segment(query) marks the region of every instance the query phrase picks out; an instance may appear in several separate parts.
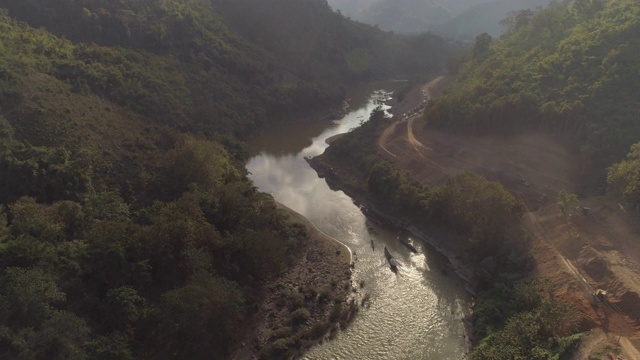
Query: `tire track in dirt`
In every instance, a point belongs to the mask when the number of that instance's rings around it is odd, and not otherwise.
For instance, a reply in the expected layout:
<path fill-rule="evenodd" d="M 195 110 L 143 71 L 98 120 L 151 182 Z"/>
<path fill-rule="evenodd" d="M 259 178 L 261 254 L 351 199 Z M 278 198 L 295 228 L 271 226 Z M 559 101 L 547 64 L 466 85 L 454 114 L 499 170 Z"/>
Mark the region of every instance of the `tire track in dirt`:
<path fill-rule="evenodd" d="M 386 148 L 387 140 L 390 134 L 394 132 L 397 126 L 401 121 L 396 121 L 384 130 L 378 141 L 378 144 L 379 148 L 388 154 L 395 158 L 397 158 L 397 156 Z"/>
<path fill-rule="evenodd" d="M 605 300 L 597 300 L 595 297 L 596 290 L 589 282 L 578 268 L 566 257 L 561 252 L 549 239 L 545 230 L 535 214 L 530 208 L 524 199 L 520 198 L 525 207 L 529 230 L 533 233 L 534 237 L 540 240 L 553 255 L 558 258 L 563 266 L 578 282 L 583 291 L 584 299 L 591 302 L 594 311 L 598 314 L 597 308 L 603 309 L 603 318 L 595 317 L 588 313 L 582 313 L 581 315 L 597 323 L 608 333 L 614 332 L 618 334 L 618 342 L 620 346 L 624 347 L 628 355 L 634 360 L 640 360 L 635 354 L 638 354 L 637 350 L 627 338 L 621 335 L 631 336 L 637 333 L 638 329 L 631 319 L 632 318 L 615 304 Z M 622 344 L 622 339 L 626 340 L 626 343 Z"/>
<path fill-rule="evenodd" d="M 411 117 L 408 121 L 407 126 L 407 139 L 409 143 L 414 149 L 414 150 L 422 155 L 422 149 L 428 150 L 429 148 L 427 147 L 422 143 L 418 140 L 416 138 L 414 135 L 413 130 L 413 124 L 416 116 Z"/>
<path fill-rule="evenodd" d="M 420 148 L 428 149 L 413 135 L 413 123 L 415 119 L 421 113 L 419 113 L 408 118 L 398 114 L 399 119 L 395 121 L 383 131 L 378 140 L 378 145 L 381 150 L 397 159 L 398 156 L 389 150 L 386 146 L 390 135 L 395 131 L 397 126 L 402 123 L 407 122 L 407 140 L 416 151 L 422 155 Z M 424 100 L 428 101 L 433 98 L 433 89 L 445 79 L 445 76 L 439 76 L 426 84 L 421 88 L 424 94 Z M 418 108 L 419 104 L 415 104 L 414 109 Z"/>

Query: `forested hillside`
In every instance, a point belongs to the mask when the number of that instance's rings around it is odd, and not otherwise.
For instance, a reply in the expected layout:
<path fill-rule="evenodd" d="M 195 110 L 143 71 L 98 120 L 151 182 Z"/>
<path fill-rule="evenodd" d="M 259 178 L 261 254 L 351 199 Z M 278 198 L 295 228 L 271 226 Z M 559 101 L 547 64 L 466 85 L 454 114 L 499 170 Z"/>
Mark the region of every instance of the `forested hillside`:
<path fill-rule="evenodd" d="M 160 55 L 172 54 L 189 67 L 200 72 L 194 79 L 210 85 L 192 92 L 191 96 L 198 94 L 209 101 L 227 95 L 222 102 L 229 107 L 229 100 L 240 102 L 239 97 L 251 97 L 259 103 L 248 104 L 256 114 L 246 114 L 257 119 L 275 112 L 280 115 L 291 110 L 334 103 L 344 95 L 342 86 L 350 82 L 380 77 L 415 75 L 423 76 L 438 69 L 449 53 L 446 43 L 441 39 L 432 35 L 410 38 L 385 33 L 373 27 L 352 22 L 333 12 L 324 1 L 310 0 L 293 2 L 280 0 L 258 1 L 191 0 L 182 2 L 168 0 L 148 2 L 138 1 L 111 2 L 87 0 L 81 2 L 65 0 L 17 1 L 5 2 L 11 16 L 37 27 L 43 26 L 58 36 L 63 36 L 76 42 L 93 42 L 99 45 L 116 46 L 145 51 Z M 229 87 L 230 83 L 238 87 L 222 93 L 210 93 L 212 89 Z M 267 109 L 255 109 L 259 104 Z"/>
<path fill-rule="evenodd" d="M 412 78 L 424 78 L 435 72 L 451 53 L 446 41 L 435 35 L 404 36 L 383 32 L 372 26 L 345 20 L 343 16 L 332 11 L 324 1 L 307 0 L 303 1 L 272 0 L 267 2 L 259 0 L 244 0 L 232 1 L 214 0 L 215 7 L 224 17 L 232 27 L 255 43 L 259 44 L 276 55 L 285 67 L 304 79 L 310 81 L 330 80 L 353 81 L 376 78 L 383 79 L 408 75 Z"/>
<path fill-rule="evenodd" d="M 181 134 L 165 124 L 175 125 L 188 98 L 184 91 L 185 74 L 175 59 L 119 49 L 74 44 L 9 19 L 5 13 L 0 14 L 0 74 L 0 175 L 2 209 L 0 239 L 0 358 L 146 358 L 223 356 L 241 335 L 240 325 L 253 301 L 255 282 L 278 275 L 295 247 L 305 238 L 301 228 L 287 224 L 270 197 L 257 193 L 243 173 L 236 157 L 218 143 Z"/>
<path fill-rule="evenodd" d="M 243 139 L 294 114 L 341 103 L 348 83 L 435 70 L 448 53 L 445 42 L 435 37 L 408 38 L 385 34 L 375 28 L 352 23 L 330 10 L 324 1 L 305 1 L 306 6 L 275 0 L 257 2 L 183 1 L 22 0 L 1 2 L 0 29 L 0 358 L 130 359 L 137 358 L 225 358 L 251 324 L 244 323 L 259 300 L 258 294 L 265 282 L 281 274 L 308 239 L 303 227 L 290 224 L 269 195 L 258 193 L 245 175 Z M 235 16 L 236 6 L 268 6 L 273 15 L 260 23 L 248 8 L 245 22 Z M 301 20 L 282 25 L 291 36 L 284 37 L 276 25 L 289 18 Z M 424 57 L 403 57 L 409 49 L 419 51 Z M 342 30 L 327 33 L 334 26 Z"/>
<path fill-rule="evenodd" d="M 587 180 L 602 183 L 605 166 L 625 155 L 631 144 L 637 141 L 640 128 L 636 113 L 640 100 L 635 94 L 640 84 L 638 72 L 640 61 L 636 55 L 640 50 L 640 4 L 634 0 L 602 1 L 580 0 L 570 4 L 556 4 L 538 12 L 520 12 L 505 21 L 510 31 L 504 39 L 496 40 L 485 34 L 478 37 L 472 52 L 458 71 L 458 79 L 446 95 L 430 104 L 426 112 L 427 121 L 434 126 L 477 134 L 492 132 L 510 133 L 527 129 L 542 129 L 571 137 L 576 149 L 593 162 L 590 167 L 593 171 Z"/>

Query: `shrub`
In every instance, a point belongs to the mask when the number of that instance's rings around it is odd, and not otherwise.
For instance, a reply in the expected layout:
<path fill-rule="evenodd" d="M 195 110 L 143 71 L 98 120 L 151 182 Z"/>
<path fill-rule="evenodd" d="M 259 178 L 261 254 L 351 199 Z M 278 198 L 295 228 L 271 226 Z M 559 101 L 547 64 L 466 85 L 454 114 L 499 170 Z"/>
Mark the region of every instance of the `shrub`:
<path fill-rule="evenodd" d="M 307 321 L 309 318 L 311 314 L 310 314 L 309 310 L 303 307 L 296 310 L 291 314 L 292 323 L 296 325 L 301 324 Z"/>
<path fill-rule="evenodd" d="M 307 337 L 312 340 L 317 339 L 323 336 L 328 332 L 331 327 L 331 323 L 327 322 L 320 322 L 322 323 L 317 323 L 312 326 L 306 333 Z"/>
<path fill-rule="evenodd" d="M 274 331 L 273 332 L 271 336 L 272 339 L 278 339 L 287 337 L 291 335 L 292 333 L 292 328 L 290 327 L 281 327 Z"/>
<path fill-rule="evenodd" d="M 336 303 L 334 307 L 332 309 L 329 316 L 331 322 L 336 322 L 339 320 L 341 312 L 342 312 L 342 302 L 338 303 Z"/>

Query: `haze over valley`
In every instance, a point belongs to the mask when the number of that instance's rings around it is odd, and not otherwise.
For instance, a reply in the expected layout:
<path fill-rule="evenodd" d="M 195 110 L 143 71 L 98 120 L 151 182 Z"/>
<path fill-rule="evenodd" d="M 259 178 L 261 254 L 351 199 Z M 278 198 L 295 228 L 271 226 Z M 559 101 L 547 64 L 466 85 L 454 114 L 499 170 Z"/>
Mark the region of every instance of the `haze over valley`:
<path fill-rule="evenodd" d="M 120 0 L 0 0 L 0 359 L 309 359 L 424 360 L 581 359 L 640 359 L 640 71 L 640 3 L 636 0 L 513 1 L 497 0 Z"/>
<path fill-rule="evenodd" d="M 402 33 L 409 33 L 432 32 L 447 37 L 457 39 L 472 39 L 480 33 L 486 32 L 495 37 L 501 35 L 506 29 L 499 23 L 511 12 L 527 9 L 534 9 L 548 4 L 549 0 L 455 0 L 451 1 L 443 0 L 363 0 L 357 1 L 329 0 L 329 4 L 335 9 L 340 10 L 344 15 L 365 23 L 378 26 L 382 29 Z"/>

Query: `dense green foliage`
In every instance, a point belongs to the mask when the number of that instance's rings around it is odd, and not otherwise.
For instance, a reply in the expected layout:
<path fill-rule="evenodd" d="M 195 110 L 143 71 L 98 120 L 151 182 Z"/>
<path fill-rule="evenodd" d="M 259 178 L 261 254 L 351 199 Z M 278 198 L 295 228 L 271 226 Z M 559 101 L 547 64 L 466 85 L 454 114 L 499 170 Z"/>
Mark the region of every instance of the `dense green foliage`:
<path fill-rule="evenodd" d="M 207 191 L 199 190 L 198 183 L 191 183 L 191 189 L 174 201 L 158 202 L 141 209 L 132 209 L 115 193 L 88 193 L 79 202 L 61 201 L 48 205 L 36 203 L 33 198 L 22 198 L 8 207 L 7 214 L 10 223 L 0 242 L 0 283 L 17 284 L 13 287 L 3 286 L 0 301 L 20 302 L 2 308 L 2 357 L 19 357 L 40 353 L 47 358 L 73 352 L 75 358 L 116 356 L 137 354 L 146 358 L 223 356 L 242 333 L 241 323 L 253 301 L 252 292 L 256 282 L 276 276 L 288 260 L 288 255 L 304 235 L 301 228 L 288 225 L 269 197 L 256 192 L 246 180 L 227 177 L 226 181 L 206 177 L 206 171 L 199 175 L 201 184 L 218 183 Z M 62 331 L 52 330 L 51 326 L 69 329 Z"/>
<path fill-rule="evenodd" d="M 88 45 L 74 49 L 74 56 L 85 64 L 68 64 L 58 71 L 81 88 L 86 84 L 102 94 L 152 116 L 164 117 L 167 122 L 180 124 L 184 127 L 220 134 L 234 132 L 236 136 L 246 136 L 275 118 L 296 111 L 338 103 L 344 96 L 343 85 L 348 82 L 383 77 L 417 74 L 424 76 L 435 71 L 449 53 L 445 42 L 436 36 L 402 37 L 384 33 L 372 27 L 353 23 L 331 11 L 326 2 L 315 0 L 296 2 L 278 0 L 262 1 L 251 0 L 233 1 L 200 0 L 127 1 L 16 0 L 3 3 L 10 15 L 37 27 L 43 26 L 54 34 Z M 107 49 L 87 44 L 94 44 L 111 47 Z"/>
<path fill-rule="evenodd" d="M 427 121 L 435 126 L 479 134 L 490 132 L 510 132 L 533 128 L 556 132 L 574 138 L 577 149 L 587 158 L 593 159 L 593 167 L 599 176 L 605 167 L 613 161 L 621 158 L 640 133 L 640 122 L 636 121 L 639 99 L 634 95 L 638 88 L 640 79 L 637 72 L 640 62 L 636 55 L 640 50 L 640 4 L 633 0 L 607 1 L 580 0 L 572 2 L 557 3 L 541 11 L 517 13 L 505 21 L 511 31 L 503 38 L 495 42 L 480 57 L 476 52 L 460 70 L 458 79 L 445 96 L 433 102 L 426 112 Z"/>
<path fill-rule="evenodd" d="M 290 225 L 270 196 L 258 193 L 224 147 L 216 142 L 175 135 L 168 151 L 157 155 L 155 148 L 147 151 L 147 168 L 131 179 L 114 173 L 106 184 L 92 166 L 111 156 L 74 148 L 35 146 L 21 140 L 9 121 L 0 116 L 1 136 L 0 157 L 3 213 L 0 234 L 0 306 L 0 358 L 195 358 L 224 357 L 244 332 L 243 320 L 257 300 L 255 292 L 263 281 L 276 277 L 291 259 L 305 235 L 302 227 Z M 140 187 L 141 192 L 123 199 L 118 188 L 110 188 L 107 184 Z M 9 104 L 14 109 L 23 109 L 26 99 Z M 52 110 L 41 109 L 46 116 Z"/>
<path fill-rule="evenodd" d="M 476 334 L 481 340 L 469 357 L 474 360 L 515 359 L 537 359 L 541 360 L 556 359 L 567 359 L 580 340 L 580 335 L 567 335 L 575 331 L 575 317 L 570 307 L 566 304 L 553 298 L 548 284 L 538 281 L 512 283 L 508 282 L 499 282 L 490 290 L 480 294 L 474 312 L 474 322 Z"/>
<path fill-rule="evenodd" d="M 612 189 L 626 201 L 630 205 L 633 210 L 640 210 L 640 143 L 636 143 L 632 147 L 626 159 L 609 167 L 607 180 Z"/>
<path fill-rule="evenodd" d="M 63 199 L 76 199 L 90 187 L 90 175 L 87 167 L 91 161 L 83 154 L 78 154 L 74 156 L 68 151 L 63 148 L 37 147 L 14 140 L 10 133 L 0 134 L 0 184 L 4 190 L 0 195 L 0 203 L 7 204 L 12 202 L 22 195 L 28 195 L 36 197 L 41 201 L 51 201 Z M 7 131 L 12 132 L 11 125 L 0 116 L 0 127 Z"/>

